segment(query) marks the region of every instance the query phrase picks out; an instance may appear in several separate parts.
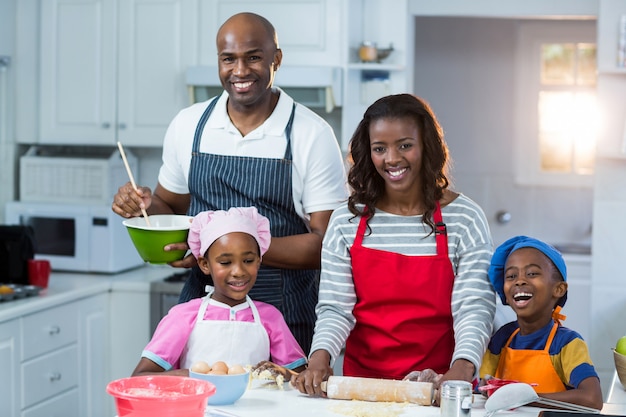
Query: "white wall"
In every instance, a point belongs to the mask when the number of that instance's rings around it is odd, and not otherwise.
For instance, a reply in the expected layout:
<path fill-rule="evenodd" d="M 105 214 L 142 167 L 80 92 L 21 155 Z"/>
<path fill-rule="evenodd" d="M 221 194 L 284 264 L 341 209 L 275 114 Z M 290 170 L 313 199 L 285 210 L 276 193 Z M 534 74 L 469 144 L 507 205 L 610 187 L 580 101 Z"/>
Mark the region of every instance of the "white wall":
<path fill-rule="evenodd" d="M 516 67 L 515 62 L 517 27 L 517 20 L 502 19 L 440 17 L 415 17 L 415 34 L 414 92 L 428 101 L 442 124 L 453 162 L 452 175 L 455 189 L 468 195 L 482 206 L 489 220 L 495 245 L 514 235 L 525 234 L 554 243 L 591 243 L 592 202 L 593 190 L 588 188 L 529 187 L 515 184 L 514 136 Z M 512 219 L 507 225 L 495 222 L 496 213 L 502 209 L 511 213 Z"/>

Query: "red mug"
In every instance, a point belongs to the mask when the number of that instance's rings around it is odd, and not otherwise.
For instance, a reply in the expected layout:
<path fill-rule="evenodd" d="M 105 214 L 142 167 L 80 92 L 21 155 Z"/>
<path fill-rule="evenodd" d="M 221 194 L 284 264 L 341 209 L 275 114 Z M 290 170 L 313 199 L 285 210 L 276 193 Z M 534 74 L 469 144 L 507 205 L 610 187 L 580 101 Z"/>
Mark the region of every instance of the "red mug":
<path fill-rule="evenodd" d="M 28 259 L 28 268 L 29 284 L 32 285 L 38 286 L 43 288 L 47 288 L 51 269 L 50 261 L 42 259 Z"/>

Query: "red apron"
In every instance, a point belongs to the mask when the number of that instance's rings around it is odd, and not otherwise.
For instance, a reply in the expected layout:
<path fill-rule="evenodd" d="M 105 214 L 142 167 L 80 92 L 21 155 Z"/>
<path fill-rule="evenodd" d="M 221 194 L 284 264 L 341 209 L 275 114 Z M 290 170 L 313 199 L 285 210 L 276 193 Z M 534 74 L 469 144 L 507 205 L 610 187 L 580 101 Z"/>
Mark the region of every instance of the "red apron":
<path fill-rule="evenodd" d="M 454 273 L 448 256 L 447 235 L 442 219 L 440 207 L 438 202 L 433 217 L 436 227 L 437 254 L 429 256 L 411 256 L 363 247 L 362 240 L 367 229 L 366 218 L 362 216 L 351 251 L 352 273 L 357 300 L 353 310 L 357 322 L 346 342 L 343 371 L 345 376 L 352 376 L 394 379 L 401 379 L 411 371 L 429 368 L 441 373 L 448 371 L 455 344 L 451 310 L 451 297 L 454 279 Z"/>
<path fill-rule="evenodd" d="M 510 337 L 501 352 L 498 366 L 495 376 L 497 378 L 514 380 L 531 384 L 538 383 L 533 387 L 537 393 L 551 393 L 565 391 L 566 387 L 560 378 L 555 369 L 550 358 L 549 350 L 559 324 L 555 322 L 550 333 L 545 346 L 543 350 L 517 349 L 512 349 L 509 346 L 514 336 L 518 333 L 520 329 L 516 329 Z"/>

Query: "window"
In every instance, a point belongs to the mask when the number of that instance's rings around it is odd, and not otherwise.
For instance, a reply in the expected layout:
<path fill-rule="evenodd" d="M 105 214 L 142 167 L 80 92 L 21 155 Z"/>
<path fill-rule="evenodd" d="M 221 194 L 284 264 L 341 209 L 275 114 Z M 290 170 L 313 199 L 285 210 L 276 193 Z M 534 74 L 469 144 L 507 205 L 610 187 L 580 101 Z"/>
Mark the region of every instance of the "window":
<path fill-rule="evenodd" d="M 520 23 L 518 94 L 517 164 L 518 182 L 530 185 L 591 186 L 598 126 L 598 113 L 596 101 L 596 66 L 595 21 L 534 21 Z"/>

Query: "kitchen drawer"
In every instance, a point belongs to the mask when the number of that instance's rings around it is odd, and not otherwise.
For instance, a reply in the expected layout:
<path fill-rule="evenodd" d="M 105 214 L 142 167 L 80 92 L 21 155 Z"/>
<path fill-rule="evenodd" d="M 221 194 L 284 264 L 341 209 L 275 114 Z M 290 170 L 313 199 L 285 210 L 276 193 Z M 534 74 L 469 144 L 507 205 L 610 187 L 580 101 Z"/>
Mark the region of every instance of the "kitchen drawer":
<path fill-rule="evenodd" d="M 76 388 L 67 392 L 36 405 L 22 412 L 21 417 L 58 417 L 79 416 L 79 396 L 78 389 Z"/>
<path fill-rule="evenodd" d="M 22 361 L 28 360 L 42 354 L 53 350 L 76 342 L 78 338 L 78 311 L 76 302 L 23 317 L 22 319 Z"/>
<path fill-rule="evenodd" d="M 44 355 L 32 360 L 22 363 L 22 409 L 77 386 L 78 384 L 78 369 L 77 360 L 78 354 L 77 343 L 49 354 Z"/>

